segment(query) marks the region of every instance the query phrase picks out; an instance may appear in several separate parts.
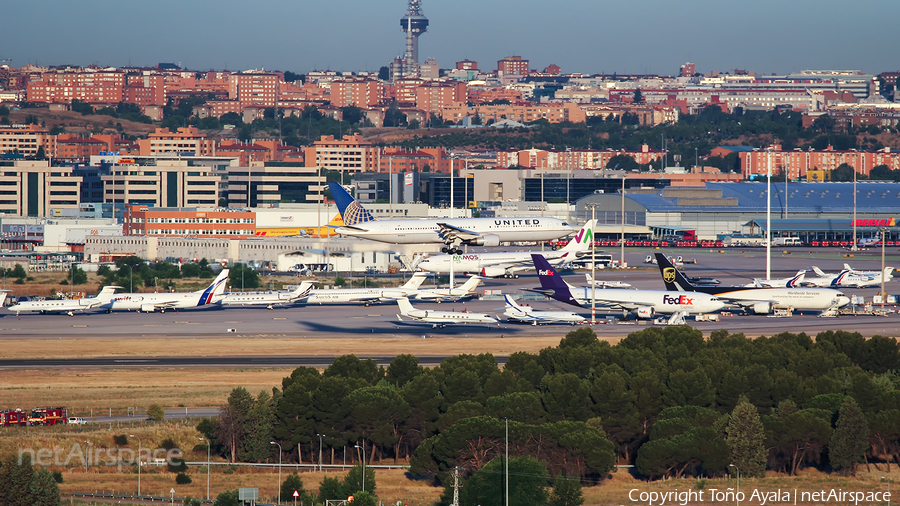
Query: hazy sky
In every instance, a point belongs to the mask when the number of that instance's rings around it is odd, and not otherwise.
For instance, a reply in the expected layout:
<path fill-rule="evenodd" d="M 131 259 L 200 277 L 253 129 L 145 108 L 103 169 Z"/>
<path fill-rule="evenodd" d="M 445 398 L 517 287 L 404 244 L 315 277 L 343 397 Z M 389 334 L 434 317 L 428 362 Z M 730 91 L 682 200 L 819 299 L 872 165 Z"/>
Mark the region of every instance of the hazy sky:
<path fill-rule="evenodd" d="M 684 61 L 694 61 L 699 72 L 737 68 L 778 74 L 808 69 L 857 69 L 871 73 L 900 69 L 898 60 L 900 0 L 741 0 L 423 0 L 423 11 L 430 21 L 429 31 L 420 37 L 420 58 L 434 57 L 444 69 L 465 58 L 477 61 L 482 70 L 496 69 L 496 60 L 514 54 L 530 60 L 532 69 L 541 69 L 554 62 L 565 72 L 597 73 L 602 72 L 675 74 Z M 30 0 L 4 2 L 0 24 L 0 59 L 11 58 L 13 64 L 131 65 L 152 66 L 159 62 L 175 62 L 192 69 L 250 69 L 289 70 L 300 73 L 326 69 L 342 71 L 375 70 L 405 50 L 400 21 L 406 10 L 405 0 L 293 0 Z"/>

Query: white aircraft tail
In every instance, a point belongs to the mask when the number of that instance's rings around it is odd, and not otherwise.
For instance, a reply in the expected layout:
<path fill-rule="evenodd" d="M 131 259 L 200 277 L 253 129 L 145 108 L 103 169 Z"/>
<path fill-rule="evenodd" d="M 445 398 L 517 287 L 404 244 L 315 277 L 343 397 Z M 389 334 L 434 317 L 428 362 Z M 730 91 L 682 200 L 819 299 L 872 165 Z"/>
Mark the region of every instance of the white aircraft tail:
<path fill-rule="evenodd" d="M 398 306 L 400 310 L 400 315 L 407 316 L 410 312 L 414 310 L 414 308 L 407 297 L 402 297 L 397 299 Z"/>
<path fill-rule="evenodd" d="M 894 271 L 894 267 L 885 267 L 884 271 L 883 272 L 883 279 L 886 283 L 887 282 L 892 280 L 892 272 Z"/>
<path fill-rule="evenodd" d="M 224 291 L 227 284 L 229 273 L 229 269 L 223 269 L 220 273 L 206 289 L 196 292 L 201 294 L 198 302 L 198 306 L 213 303 L 217 297 L 224 295 Z"/>
<path fill-rule="evenodd" d="M 111 301 L 115 293 L 115 290 L 123 287 L 111 285 L 109 286 L 104 286 L 95 298 L 101 302 L 107 302 Z"/>
<path fill-rule="evenodd" d="M 419 288 L 423 283 L 427 277 L 429 273 L 422 271 L 414 272 L 413 276 L 400 288 L 412 289 L 414 290 Z"/>
<path fill-rule="evenodd" d="M 6 299 L 9 292 L 9 290 L 0 290 L 0 307 L 3 307 L 5 300 Z"/>
<path fill-rule="evenodd" d="M 508 294 L 504 294 L 504 298 L 508 307 L 509 308 L 514 309 L 521 312 L 525 312 L 524 308 L 517 304 L 513 298 Z"/>
<path fill-rule="evenodd" d="M 820 277 L 827 277 L 827 276 L 821 269 L 816 266 L 812 266 L 811 268 L 816 275 Z"/>
<path fill-rule="evenodd" d="M 472 276 L 463 284 L 458 288 L 465 293 L 469 293 L 474 291 L 477 286 L 481 283 L 482 278 L 479 276 Z"/>
<path fill-rule="evenodd" d="M 586 281 L 589 286 L 594 284 L 594 280 L 590 273 L 585 273 Z"/>
<path fill-rule="evenodd" d="M 309 295 L 309 293 L 313 287 L 314 284 L 313 281 L 306 280 L 301 282 L 295 290 L 290 295 L 297 298 L 303 298 Z"/>
<path fill-rule="evenodd" d="M 852 272 L 850 273 L 855 272 L 849 265 L 850 264 L 844 263 L 843 266 L 844 270 L 845 270 Z"/>
<path fill-rule="evenodd" d="M 593 231 L 595 224 L 594 220 L 588 220 L 581 229 L 560 251 L 563 252 L 583 252 L 591 250 L 591 244 L 594 238 Z"/>

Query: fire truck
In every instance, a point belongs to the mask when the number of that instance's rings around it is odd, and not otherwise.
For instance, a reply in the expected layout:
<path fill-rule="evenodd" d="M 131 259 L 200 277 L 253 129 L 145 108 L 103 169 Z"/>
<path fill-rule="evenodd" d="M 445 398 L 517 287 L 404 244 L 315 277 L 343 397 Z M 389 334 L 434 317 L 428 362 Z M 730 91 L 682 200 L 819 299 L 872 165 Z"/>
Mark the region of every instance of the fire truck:
<path fill-rule="evenodd" d="M 28 417 L 28 425 L 40 425 L 45 426 L 50 425 L 63 424 L 67 423 L 67 411 L 65 407 L 48 407 L 46 408 L 34 408 Z"/>
<path fill-rule="evenodd" d="M 4 410 L 0 411 L 0 426 L 26 426 L 28 423 L 28 414 L 20 409 L 14 410 Z"/>

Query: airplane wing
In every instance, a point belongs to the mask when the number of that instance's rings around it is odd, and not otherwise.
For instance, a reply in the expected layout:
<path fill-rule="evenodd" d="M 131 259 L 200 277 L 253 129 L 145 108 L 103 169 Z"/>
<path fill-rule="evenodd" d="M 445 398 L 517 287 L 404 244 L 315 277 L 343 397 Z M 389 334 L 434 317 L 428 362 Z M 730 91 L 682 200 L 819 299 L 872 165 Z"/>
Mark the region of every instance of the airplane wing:
<path fill-rule="evenodd" d="M 777 304 L 778 302 L 777 300 L 769 299 L 751 299 L 743 297 L 731 296 L 724 294 L 717 294 L 715 298 L 733 303 L 738 306 L 747 307 L 762 303 Z"/>
<path fill-rule="evenodd" d="M 329 225 L 327 226 L 335 228 L 339 233 L 341 229 L 344 229 L 356 231 L 367 232 L 369 229 L 364 228 L 352 225 L 348 225 L 344 225 L 335 226 Z"/>
<path fill-rule="evenodd" d="M 469 240 L 481 237 L 481 234 L 457 227 L 444 223 L 437 223 L 439 230 L 438 235 L 446 242 L 451 242 L 456 239 L 465 240 Z"/>
<path fill-rule="evenodd" d="M 382 297 L 375 295 L 368 295 L 364 296 L 351 297 L 349 298 L 349 302 L 372 302 L 382 300 Z"/>

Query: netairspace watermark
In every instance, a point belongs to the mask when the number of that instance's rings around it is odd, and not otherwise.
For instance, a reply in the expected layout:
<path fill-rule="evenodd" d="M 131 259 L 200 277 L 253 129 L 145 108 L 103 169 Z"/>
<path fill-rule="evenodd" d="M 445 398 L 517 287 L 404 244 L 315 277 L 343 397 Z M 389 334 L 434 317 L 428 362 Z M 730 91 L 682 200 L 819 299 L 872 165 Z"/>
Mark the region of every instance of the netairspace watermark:
<path fill-rule="evenodd" d="M 763 506 L 780 504 L 817 503 L 832 503 L 844 505 L 866 503 L 889 503 L 892 493 L 884 491 L 846 491 L 842 489 L 825 489 L 804 491 L 796 489 L 791 489 L 736 491 L 732 488 L 724 489 L 709 489 L 704 490 L 642 491 L 638 489 L 630 489 L 628 497 L 631 502 L 644 504 L 648 506 L 684 505 L 708 502 L 716 504 L 729 504 L 755 506 Z"/>
<path fill-rule="evenodd" d="M 22 466 L 25 455 L 29 456 L 33 465 L 44 467 L 55 466 L 65 467 L 74 466 L 84 467 L 93 466 L 115 466 L 120 473 L 124 467 L 129 467 L 140 460 L 145 465 L 151 464 L 158 465 L 177 465 L 183 457 L 183 453 L 179 448 L 168 450 L 160 448 L 156 449 L 142 448 L 138 451 L 128 448 L 104 448 L 76 443 L 67 451 L 61 447 L 37 449 L 23 448 L 18 449 L 18 463 Z"/>

